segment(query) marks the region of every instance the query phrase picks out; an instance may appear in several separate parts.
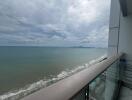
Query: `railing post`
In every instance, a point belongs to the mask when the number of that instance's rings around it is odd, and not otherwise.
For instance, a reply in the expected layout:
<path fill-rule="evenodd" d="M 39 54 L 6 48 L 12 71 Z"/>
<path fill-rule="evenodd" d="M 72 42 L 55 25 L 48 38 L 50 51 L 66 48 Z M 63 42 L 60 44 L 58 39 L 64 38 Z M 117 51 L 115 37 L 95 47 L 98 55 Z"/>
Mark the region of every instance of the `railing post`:
<path fill-rule="evenodd" d="M 87 87 L 86 86 L 85 95 L 85 100 L 89 100 L 89 83 Z"/>

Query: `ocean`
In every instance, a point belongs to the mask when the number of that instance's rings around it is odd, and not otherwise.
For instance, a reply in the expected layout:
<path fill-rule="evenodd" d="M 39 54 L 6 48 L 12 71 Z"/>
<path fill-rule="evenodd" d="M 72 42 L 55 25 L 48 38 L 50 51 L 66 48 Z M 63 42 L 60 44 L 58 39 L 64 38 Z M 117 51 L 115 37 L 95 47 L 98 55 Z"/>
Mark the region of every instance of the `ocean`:
<path fill-rule="evenodd" d="M 38 90 L 47 86 L 53 83 L 71 75 L 75 73 L 88 67 L 90 63 L 94 62 L 95 60 L 96 59 L 102 57 L 102 56 L 107 54 L 107 49 L 101 48 L 88 48 L 66 47 L 35 47 L 5 46 L 1 46 L 0 49 L 0 100 L 10 99 L 11 98 L 17 99 L 21 96 L 24 96 Z"/>

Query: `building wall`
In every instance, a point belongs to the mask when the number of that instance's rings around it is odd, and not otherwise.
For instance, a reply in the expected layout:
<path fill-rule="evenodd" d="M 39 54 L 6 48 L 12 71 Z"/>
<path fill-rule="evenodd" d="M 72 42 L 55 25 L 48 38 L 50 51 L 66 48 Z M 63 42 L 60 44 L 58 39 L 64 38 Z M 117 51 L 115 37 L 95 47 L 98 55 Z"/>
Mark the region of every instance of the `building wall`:
<path fill-rule="evenodd" d="M 132 88 L 132 15 L 129 15 L 126 17 L 121 16 L 120 24 L 119 39 L 118 51 L 120 52 L 124 52 L 125 53 L 126 65 L 124 69 L 123 79 L 122 79 L 126 85 L 126 86 L 130 87 L 131 86 Z"/>
<path fill-rule="evenodd" d="M 117 0 L 111 0 L 111 5 L 110 18 L 109 33 L 108 49 L 108 56 L 110 56 L 114 55 L 118 53 L 118 41 L 119 43 L 118 39 L 119 35 L 120 23 L 120 8 L 119 1 Z"/>
<path fill-rule="evenodd" d="M 120 52 L 124 52 L 126 54 L 126 58 L 128 62 L 129 60 L 131 64 L 132 60 L 132 15 L 130 15 L 126 17 L 122 17 L 121 15 L 120 27 L 119 42 L 119 47 L 118 45 L 119 51 Z"/>
<path fill-rule="evenodd" d="M 109 57 L 114 55 L 118 54 L 119 37 L 120 25 L 120 18 L 121 12 L 119 2 L 119 0 L 111 0 L 111 6 L 110 17 L 109 32 L 108 48 L 108 55 Z M 113 77 L 112 80 L 108 77 L 110 77 L 115 74 L 116 74 L 115 71 L 119 72 L 117 70 L 118 66 L 117 68 L 118 63 L 116 62 L 115 61 L 115 66 L 112 68 L 111 66 L 107 71 L 106 79 L 105 92 L 105 100 L 112 100 L 115 93 L 115 89 L 117 88 L 118 84 L 117 85 L 117 80 L 115 78 L 117 77 Z"/>
<path fill-rule="evenodd" d="M 123 80 L 125 84 L 127 84 L 132 87 L 132 14 L 129 13 L 127 17 L 123 17 L 120 8 L 119 0 L 111 0 L 111 7 L 110 18 L 109 35 L 108 52 L 108 56 L 111 56 L 117 54 L 121 52 L 125 53 L 126 65 L 123 70 L 124 70 L 124 72 L 122 76 L 123 76 L 122 79 Z M 119 67 L 122 68 L 122 66 Z"/>

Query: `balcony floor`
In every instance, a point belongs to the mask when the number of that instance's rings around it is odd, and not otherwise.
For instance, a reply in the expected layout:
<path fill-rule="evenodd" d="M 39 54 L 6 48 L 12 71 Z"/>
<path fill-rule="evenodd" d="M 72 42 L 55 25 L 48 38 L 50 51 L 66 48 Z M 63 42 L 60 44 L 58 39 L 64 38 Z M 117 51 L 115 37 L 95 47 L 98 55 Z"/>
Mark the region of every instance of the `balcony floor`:
<path fill-rule="evenodd" d="M 120 96 L 119 95 L 119 100 L 132 100 L 132 89 L 128 88 L 123 86 L 121 89 Z"/>

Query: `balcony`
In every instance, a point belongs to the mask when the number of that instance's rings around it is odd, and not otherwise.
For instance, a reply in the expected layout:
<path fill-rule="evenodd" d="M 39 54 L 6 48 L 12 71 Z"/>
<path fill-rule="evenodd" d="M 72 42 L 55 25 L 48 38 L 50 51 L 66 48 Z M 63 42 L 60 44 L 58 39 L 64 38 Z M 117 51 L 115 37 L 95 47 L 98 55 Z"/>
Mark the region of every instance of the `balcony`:
<path fill-rule="evenodd" d="M 90 67 L 69 77 L 66 78 L 50 86 L 40 90 L 20 100 L 117 100 L 119 94 L 121 83 L 120 79 L 122 78 L 122 68 L 124 65 L 125 60 L 122 59 L 123 54 L 120 54 L 113 56 L 106 59 L 100 62 L 90 66 Z"/>

